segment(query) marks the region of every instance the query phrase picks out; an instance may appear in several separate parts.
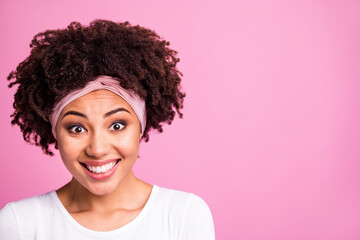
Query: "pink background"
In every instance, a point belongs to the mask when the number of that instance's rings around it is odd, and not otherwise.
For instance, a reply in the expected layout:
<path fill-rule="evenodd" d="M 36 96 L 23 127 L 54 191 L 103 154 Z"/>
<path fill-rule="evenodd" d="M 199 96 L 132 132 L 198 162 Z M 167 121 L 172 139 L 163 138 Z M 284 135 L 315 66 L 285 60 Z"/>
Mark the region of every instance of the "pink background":
<path fill-rule="evenodd" d="M 217 239 L 340 239 L 360 239 L 360 64 L 360 1 L 268 1 L 264 0 L 232 1 L 115 1 L 24 1 L 17 0 L 0 2 L 1 55 L 0 60 L 1 132 L 0 207 L 11 201 L 56 189 L 69 181 L 70 177 L 57 154 L 52 158 L 44 155 L 40 149 L 24 143 L 18 127 L 11 127 L 9 116 L 12 112 L 12 96 L 15 90 L 8 90 L 5 78 L 29 53 L 29 42 L 35 34 L 46 29 L 63 28 L 75 19 L 86 25 L 95 18 L 125 21 L 149 27 L 171 42 L 171 46 L 177 50 L 181 59 L 179 67 L 184 74 L 183 87 L 187 94 L 183 120 L 177 120 L 161 134 L 153 134 L 149 143 L 142 144 L 141 155 L 134 170 L 138 177 L 156 185 L 193 192 L 204 198 L 212 210 Z"/>

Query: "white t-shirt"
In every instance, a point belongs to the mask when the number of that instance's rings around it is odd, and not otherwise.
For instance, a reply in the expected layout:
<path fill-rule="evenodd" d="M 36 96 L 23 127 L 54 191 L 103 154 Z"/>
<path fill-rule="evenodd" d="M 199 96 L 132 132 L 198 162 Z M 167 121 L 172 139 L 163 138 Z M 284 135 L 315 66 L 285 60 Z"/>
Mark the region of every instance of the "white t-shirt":
<path fill-rule="evenodd" d="M 150 196 L 145 206 L 137 217 L 129 223 L 122 227 L 113 231 L 101 232 L 88 229 L 84 227 L 74 220 L 62 204 L 55 191 L 29 198 L 7 204 L 0 212 L 0 239 L 7 240 L 21 239 L 28 240 L 32 239 L 45 240 L 98 239 L 102 239 L 113 240 L 117 239 L 140 240 L 214 240 L 215 238 L 212 216 L 208 206 L 201 198 L 193 194 L 159 187 L 154 185 Z"/>

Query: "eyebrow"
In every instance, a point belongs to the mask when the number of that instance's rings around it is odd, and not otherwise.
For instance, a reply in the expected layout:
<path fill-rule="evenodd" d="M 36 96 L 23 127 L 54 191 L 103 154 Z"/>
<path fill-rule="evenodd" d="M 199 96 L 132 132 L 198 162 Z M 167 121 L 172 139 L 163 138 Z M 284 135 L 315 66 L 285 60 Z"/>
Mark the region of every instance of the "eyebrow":
<path fill-rule="evenodd" d="M 126 110 L 128 109 L 122 108 L 118 108 L 116 109 L 111 111 L 105 114 L 104 117 L 107 117 L 118 112 L 123 111 L 127 112 L 127 113 L 131 114 L 130 111 Z"/>
<path fill-rule="evenodd" d="M 124 111 L 130 114 L 131 114 L 130 111 L 124 108 L 118 108 L 116 109 L 106 113 L 105 115 L 104 113 L 104 117 L 107 117 L 121 111 Z M 67 112 L 66 112 L 62 118 L 63 118 L 68 115 L 73 115 L 82 117 L 87 119 L 87 116 L 85 114 L 75 111 L 69 111 Z"/>

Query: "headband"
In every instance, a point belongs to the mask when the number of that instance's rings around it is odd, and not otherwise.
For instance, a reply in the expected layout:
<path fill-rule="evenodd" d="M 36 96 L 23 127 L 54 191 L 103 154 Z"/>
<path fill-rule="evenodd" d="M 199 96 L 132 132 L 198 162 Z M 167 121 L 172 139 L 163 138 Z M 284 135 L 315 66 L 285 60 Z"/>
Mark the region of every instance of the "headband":
<path fill-rule="evenodd" d="M 122 98 L 131 106 L 140 122 L 141 129 L 142 135 L 145 129 L 146 123 L 146 112 L 145 101 L 143 100 L 137 95 L 132 92 L 121 87 L 117 78 L 101 75 L 103 76 L 98 76 L 95 80 L 88 82 L 84 88 L 75 90 L 71 92 L 63 98 L 60 102 L 56 104 L 49 118 L 52 128 L 52 133 L 56 139 L 55 127 L 61 112 L 68 104 L 76 99 L 81 97 L 93 91 L 103 89 L 111 91 L 116 94 Z"/>

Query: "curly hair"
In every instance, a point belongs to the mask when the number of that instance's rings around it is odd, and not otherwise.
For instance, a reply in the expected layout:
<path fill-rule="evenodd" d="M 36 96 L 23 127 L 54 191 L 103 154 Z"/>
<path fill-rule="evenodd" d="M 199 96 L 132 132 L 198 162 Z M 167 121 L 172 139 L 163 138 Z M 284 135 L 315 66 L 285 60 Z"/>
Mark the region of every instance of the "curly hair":
<path fill-rule="evenodd" d="M 177 70 L 176 65 L 180 59 L 176 57 L 177 52 L 169 48 L 170 43 L 159 37 L 154 31 L 138 26 L 132 26 L 129 22 L 117 23 L 106 20 L 94 20 L 88 26 L 84 26 L 77 22 L 72 22 L 66 29 L 48 30 L 35 35 L 30 43 L 31 51 L 29 56 L 17 66 L 16 70 L 11 72 L 7 78 L 10 82 L 9 88 L 18 85 L 17 91 L 14 97 L 14 112 L 11 116 L 13 125 L 18 125 L 22 131 L 24 140 L 41 147 L 45 154 L 54 155 L 49 148 L 50 144 L 55 144 L 55 148 L 58 149 L 57 142 L 52 133 L 49 118 L 55 104 L 68 94 L 71 90 L 82 88 L 90 81 L 100 75 L 106 75 L 118 78 L 122 87 L 134 92 L 146 101 L 147 123 L 142 137 L 145 141 L 149 141 L 149 130 L 155 129 L 159 132 L 163 132 L 162 123 L 171 124 L 176 114 L 181 118 L 185 93 L 181 92 L 180 82 L 182 74 Z"/>

